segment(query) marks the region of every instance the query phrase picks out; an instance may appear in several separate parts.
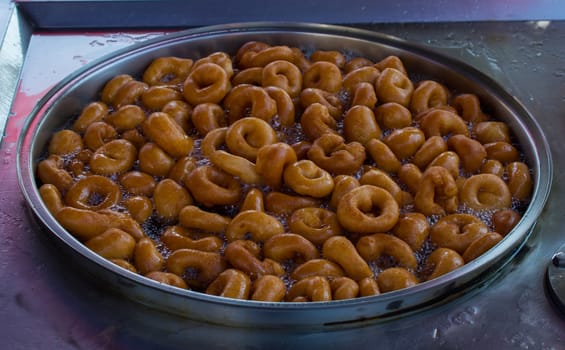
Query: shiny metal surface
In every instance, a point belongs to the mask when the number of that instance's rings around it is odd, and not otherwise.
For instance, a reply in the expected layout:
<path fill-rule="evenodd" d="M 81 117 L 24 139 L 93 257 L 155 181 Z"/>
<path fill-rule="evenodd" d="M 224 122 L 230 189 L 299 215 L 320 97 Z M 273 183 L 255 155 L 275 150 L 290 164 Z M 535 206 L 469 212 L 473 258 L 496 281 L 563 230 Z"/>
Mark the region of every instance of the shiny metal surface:
<path fill-rule="evenodd" d="M 0 94 L 3 98 L 0 99 L 0 142 L 4 135 L 4 128 L 10 113 L 11 106 L 16 90 L 21 70 L 28 41 L 31 34 L 29 28 L 24 22 L 22 23 L 20 15 L 15 11 L 11 2 L 2 1 L 0 4 Z"/>
<path fill-rule="evenodd" d="M 565 125 L 565 77 L 562 60 L 565 55 L 565 22 L 522 22 L 517 23 L 468 23 L 456 24 L 368 25 L 364 27 L 422 43 L 469 63 L 501 83 L 527 107 L 542 127 L 549 141 L 555 160 L 555 178 L 548 204 L 525 246 L 514 260 L 488 285 L 438 307 L 384 323 L 368 324 L 358 328 L 336 330 L 329 332 L 305 328 L 297 330 L 246 330 L 198 323 L 143 307 L 111 293 L 95 280 L 89 278 L 56 248 L 37 234 L 37 228 L 28 215 L 17 185 L 15 170 L 15 142 L 23 121 L 33 105 L 54 82 L 73 70 L 78 64 L 96 57 L 96 47 L 102 53 L 134 42 L 127 33 L 33 35 L 22 78 L 2 145 L 0 168 L 3 180 L 0 184 L 0 236 L 2 240 L 0 260 L 0 278 L 4 286 L 0 298 L 0 315 L 8 321 L 0 329 L 0 337 L 7 348 L 108 349 L 183 349 L 187 347 L 226 348 L 374 348 L 378 345 L 384 348 L 507 349 L 563 349 L 565 321 L 544 294 L 545 271 L 553 253 L 563 242 L 562 227 L 565 192 L 562 185 L 565 154 L 561 146 Z M 57 62 L 57 69 L 42 69 L 46 62 Z"/>
<path fill-rule="evenodd" d="M 80 70 L 59 83 L 40 100 L 23 129 L 18 148 L 20 186 L 34 214 L 60 241 L 61 249 L 70 248 L 74 259 L 90 272 L 130 298 L 163 310 L 206 322 L 243 327 L 304 327 L 327 328 L 360 326 L 368 320 L 382 321 L 447 298 L 452 298 L 478 283 L 482 283 L 508 261 L 523 245 L 547 200 L 553 171 L 549 147 L 537 123 L 518 102 L 493 81 L 473 68 L 420 46 L 388 36 L 351 28 L 300 24 L 246 23 L 202 28 L 176 33 L 144 42 L 117 52 Z M 55 221 L 42 202 L 35 179 L 35 166 L 46 149 L 50 135 L 64 125 L 90 101 L 94 100 L 106 82 L 118 74 L 142 75 L 143 71 L 154 58 L 165 56 L 191 57 L 195 59 L 220 50 L 234 53 L 243 43 L 254 40 L 264 41 L 274 45 L 283 44 L 300 47 L 308 51 L 316 49 L 331 50 L 344 50 L 353 56 L 367 57 L 375 61 L 390 55 L 398 55 L 403 61 L 408 71 L 418 75 L 422 79 L 430 78 L 440 80 L 454 90 L 478 94 L 485 108 L 509 126 L 519 142 L 533 171 L 534 189 L 531 202 L 521 221 L 503 241 L 483 255 L 453 272 L 411 288 L 371 297 L 325 303 L 265 303 L 227 299 L 179 289 L 157 283 L 120 268 L 87 249 Z"/>
<path fill-rule="evenodd" d="M 558 309 L 565 315 L 565 244 L 559 248 L 552 257 L 547 269 L 547 285 L 548 293 Z"/>

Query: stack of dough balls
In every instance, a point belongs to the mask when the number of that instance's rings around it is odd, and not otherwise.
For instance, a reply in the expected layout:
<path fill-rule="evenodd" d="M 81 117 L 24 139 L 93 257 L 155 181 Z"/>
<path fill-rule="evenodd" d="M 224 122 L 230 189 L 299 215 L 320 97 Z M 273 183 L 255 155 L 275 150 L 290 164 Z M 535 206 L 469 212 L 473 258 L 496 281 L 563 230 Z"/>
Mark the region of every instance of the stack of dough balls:
<path fill-rule="evenodd" d="M 119 75 L 107 82 L 97 100 L 85 106 L 66 128 L 53 133 L 44 157 L 37 163 L 37 175 L 44 204 L 60 224 L 92 251 L 125 269 L 171 286 L 230 298 L 274 302 L 317 302 L 371 296 L 413 286 L 457 269 L 496 245 L 517 223 L 533 191 L 530 171 L 507 125 L 490 117 L 483 110 L 476 94 L 454 94 L 437 80 L 412 80 L 400 57 L 346 57 L 338 51 L 316 51 L 307 55 L 297 48 L 247 41 L 235 53 L 215 52 L 203 58 L 161 57 L 151 61 L 141 76 Z"/>

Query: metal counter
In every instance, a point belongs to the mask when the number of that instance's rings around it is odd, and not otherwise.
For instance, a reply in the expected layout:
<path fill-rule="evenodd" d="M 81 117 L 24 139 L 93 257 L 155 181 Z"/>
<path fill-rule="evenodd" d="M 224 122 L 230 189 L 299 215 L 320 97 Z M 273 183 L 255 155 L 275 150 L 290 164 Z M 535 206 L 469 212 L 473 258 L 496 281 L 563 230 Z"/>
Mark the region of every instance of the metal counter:
<path fill-rule="evenodd" d="M 355 24 L 355 26 L 426 44 L 440 51 L 465 61 L 491 76 L 521 101 L 541 125 L 551 146 L 555 163 L 552 193 L 546 208 L 526 245 L 518 255 L 494 280 L 460 297 L 401 318 L 384 322 L 374 321 L 328 332 L 315 332 L 308 330 L 239 329 L 199 323 L 153 310 L 114 294 L 78 269 L 45 238 L 30 216 L 18 187 L 15 167 L 17 138 L 26 117 L 40 97 L 56 82 L 75 69 L 108 52 L 151 37 L 165 35 L 165 31 L 55 32 L 33 31 L 21 51 L 25 53 L 20 78 L 9 82 L 18 88 L 5 128 L 0 151 L 0 315 L 0 349 L 178 349 L 194 348 L 223 349 L 303 348 L 360 349 L 388 348 L 401 349 L 565 349 L 565 317 L 546 296 L 545 275 L 553 253 L 565 242 L 564 223 L 565 189 L 561 183 L 565 172 L 565 150 L 562 145 L 565 132 L 565 21 L 516 21 L 511 22 L 404 23 Z M 27 36 L 23 27 L 21 36 Z"/>

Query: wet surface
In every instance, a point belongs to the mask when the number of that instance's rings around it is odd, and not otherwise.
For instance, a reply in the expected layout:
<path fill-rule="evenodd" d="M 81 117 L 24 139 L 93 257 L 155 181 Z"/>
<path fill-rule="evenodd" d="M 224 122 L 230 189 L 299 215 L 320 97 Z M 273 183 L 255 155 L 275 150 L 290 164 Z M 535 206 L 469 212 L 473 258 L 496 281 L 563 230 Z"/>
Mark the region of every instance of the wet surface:
<path fill-rule="evenodd" d="M 565 318 L 547 297 L 544 288 L 546 270 L 556 249 L 565 242 L 563 233 L 565 192 L 561 180 L 565 173 L 565 152 L 562 145 L 565 126 L 565 22 L 511 22 L 507 23 L 371 25 L 364 27 L 430 46 L 470 64 L 497 80 L 524 104 L 541 125 L 550 144 L 555 162 L 552 195 L 523 251 L 494 280 L 463 296 L 407 316 L 384 322 L 377 320 L 327 331 L 240 329 L 203 324 L 153 310 L 111 292 L 73 265 L 69 259 L 30 218 L 16 179 L 16 141 L 26 116 L 45 92 L 66 74 L 108 52 L 163 33 L 58 33 L 33 35 L 26 58 L 22 78 L 0 148 L 0 281 L 4 287 L 0 292 L 0 316 L 4 321 L 0 331 L 3 347 L 14 349 L 161 349 L 212 348 L 224 349 L 303 348 L 386 348 L 409 349 L 419 348 L 456 349 L 565 349 Z"/>

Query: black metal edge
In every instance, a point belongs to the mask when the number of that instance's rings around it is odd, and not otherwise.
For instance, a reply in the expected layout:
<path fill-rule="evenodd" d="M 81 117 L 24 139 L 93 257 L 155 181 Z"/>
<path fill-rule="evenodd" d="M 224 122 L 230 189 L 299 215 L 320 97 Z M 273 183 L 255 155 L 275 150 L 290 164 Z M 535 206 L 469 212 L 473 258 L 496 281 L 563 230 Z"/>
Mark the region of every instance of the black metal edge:
<path fill-rule="evenodd" d="M 333 24 L 436 22 L 548 20 L 565 19 L 565 2 L 558 0 L 526 0 L 508 3 L 504 1 L 474 2 L 441 1 L 427 2 L 416 0 L 380 1 L 358 0 L 349 0 L 346 5 L 338 1 L 328 1 L 324 2 L 296 0 L 276 1 L 246 0 L 230 1 L 218 0 L 196 1 L 169 0 L 165 1 L 127 0 L 110 1 L 106 0 L 16 0 L 16 5 L 29 19 L 36 29 L 54 30 L 77 29 L 140 28 L 183 28 L 237 22 L 264 21 L 313 22 Z"/>

